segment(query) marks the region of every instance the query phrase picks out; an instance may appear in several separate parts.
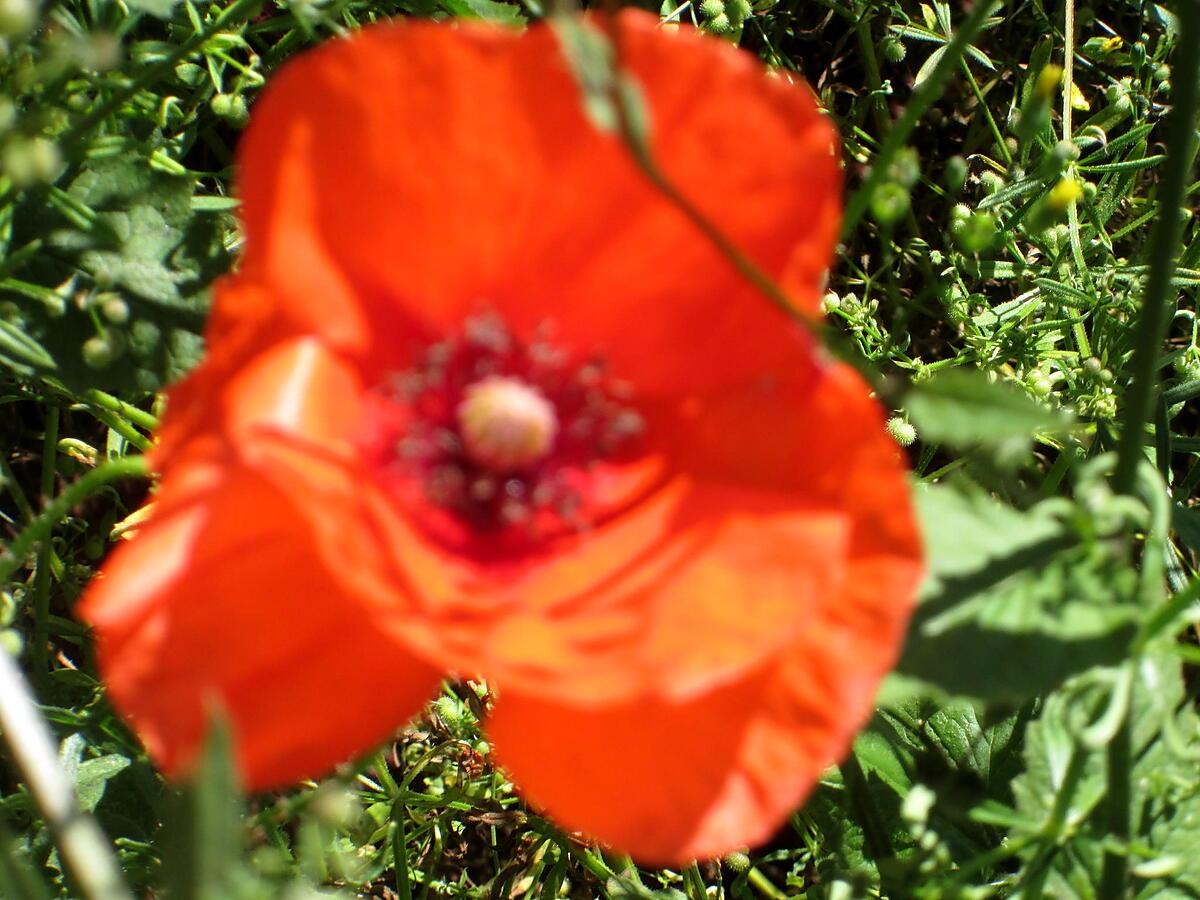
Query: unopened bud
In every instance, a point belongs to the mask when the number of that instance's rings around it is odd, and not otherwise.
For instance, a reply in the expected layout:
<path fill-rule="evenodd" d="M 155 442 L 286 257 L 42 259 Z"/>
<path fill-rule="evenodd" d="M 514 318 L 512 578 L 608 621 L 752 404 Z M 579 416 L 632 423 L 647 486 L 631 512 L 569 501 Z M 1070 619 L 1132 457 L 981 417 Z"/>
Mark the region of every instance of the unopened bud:
<path fill-rule="evenodd" d="M 886 424 L 886 429 L 889 435 L 902 447 L 909 447 L 916 441 L 917 431 L 913 425 L 899 415 L 888 420 Z"/>

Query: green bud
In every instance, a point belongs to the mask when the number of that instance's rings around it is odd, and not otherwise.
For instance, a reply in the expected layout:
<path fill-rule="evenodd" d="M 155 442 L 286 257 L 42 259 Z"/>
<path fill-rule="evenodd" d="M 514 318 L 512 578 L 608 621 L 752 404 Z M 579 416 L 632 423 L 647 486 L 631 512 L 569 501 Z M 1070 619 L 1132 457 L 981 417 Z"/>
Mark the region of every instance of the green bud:
<path fill-rule="evenodd" d="M 434 711 L 452 730 L 456 730 L 464 724 L 464 719 L 457 700 L 447 696 L 441 696 L 434 704 Z"/>
<path fill-rule="evenodd" d="M 969 253 L 979 253 L 989 248 L 993 243 L 997 228 L 995 217 L 987 211 L 975 213 L 962 222 L 961 226 L 953 232 L 963 250 Z"/>
<path fill-rule="evenodd" d="M 959 193 L 964 189 L 969 172 L 968 162 L 960 155 L 956 155 L 949 158 L 946 162 L 944 173 L 944 185 L 948 191 L 955 194 Z"/>
<path fill-rule="evenodd" d="M 839 308 L 841 304 L 841 300 L 837 292 L 829 291 L 823 297 L 821 302 L 822 312 L 829 313 Z"/>
<path fill-rule="evenodd" d="M 728 13 L 735 24 L 740 24 L 753 15 L 753 11 L 749 0 L 730 0 L 727 4 Z"/>
<path fill-rule="evenodd" d="M 980 180 L 989 194 L 993 194 L 1005 186 L 1005 180 L 1000 174 L 991 169 L 984 169 L 979 176 Z"/>
<path fill-rule="evenodd" d="M 1054 147 L 1052 153 L 1053 157 L 1060 163 L 1064 164 L 1078 160 L 1080 156 L 1080 149 L 1073 141 L 1067 140 L 1061 140 Z"/>
<path fill-rule="evenodd" d="M 1171 75 L 1171 66 L 1165 62 L 1157 66 L 1153 74 L 1153 79 L 1155 82 L 1160 84 L 1169 80 Z"/>
<path fill-rule="evenodd" d="M 871 198 L 871 208 L 873 216 L 878 223 L 885 226 L 893 225 L 901 219 L 909 210 L 911 203 L 911 198 L 908 190 L 901 184 L 894 182 L 882 184 L 877 188 Z"/>
<path fill-rule="evenodd" d="M 111 296 L 102 300 L 100 307 L 103 317 L 112 324 L 125 324 L 130 319 L 130 311 L 127 303 L 118 296 Z"/>
<path fill-rule="evenodd" d="M 885 426 L 888 433 L 901 447 L 909 447 L 916 441 L 917 431 L 913 425 L 900 416 L 889 418 Z"/>
<path fill-rule="evenodd" d="M 725 5 L 723 0 L 705 0 L 699 5 L 699 10 L 702 16 L 706 19 L 711 19 L 723 14 L 726 12 Z"/>
<path fill-rule="evenodd" d="M 23 650 L 23 640 L 21 636 L 18 632 L 11 630 L 4 630 L 0 632 L 0 646 L 13 657 L 19 657 Z"/>
<path fill-rule="evenodd" d="M 60 172 L 62 165 L 61 156 L 57 145 L 47 139 L 39 137 L 32 138 L 14 137 L 6 142 L 0 161 L 0 169 L 18 186 L 24 187 L 39 183 L 50 183 Z"/>
<path fill-rule="evenodd" d="M 104 334 L 91 337 L 83 343 L 81 351 L 84 362 L 90 368 L 98 370 L 104 369 L 121 356 L 124 349 L 124 342 L 117 337 L 117 333 L 110 330 Z"/>
<path fill-rule="evenodd" d="M 239 94 L 228 94 L 222 93 L 214 96 L 209 104 L 214 114 L 235 124 L 243 124 L 248 118 L 248 110 L 246 102 L 243 96 Z"/>
<path fill-rule="evenodd" d="M 747 853 L 740 851 L 734 851 L 726 856 L 723 861 L 727 869 L 736 874 L 740 874 L 747 871 L 750 867 L 751 861 Z"/>
<path fill-rule="evenodd" d="M 881 51 L 883 56 L 888 62 L 895 63 L 900 63 L 906 58 L 907 50 L 903 42 L 892 36 L 888 36 L 881 42 Z"/>
<path fill-rule="evenodd" d="M 910 189 L 917 183 L 920 177 L 920 163 L 918 154 L 914 149 L 905 147 L 898 151 L 889 168 L 888 173 L 890 180 Z"/>

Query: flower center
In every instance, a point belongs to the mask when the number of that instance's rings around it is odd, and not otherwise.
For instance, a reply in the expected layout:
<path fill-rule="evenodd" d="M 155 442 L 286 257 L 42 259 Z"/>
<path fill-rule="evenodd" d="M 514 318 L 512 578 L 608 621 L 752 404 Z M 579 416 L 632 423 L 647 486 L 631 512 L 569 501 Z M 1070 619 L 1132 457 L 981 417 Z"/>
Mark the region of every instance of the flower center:
<path fill-rule="evenodd" d="M 551 450 L 558 427 L 556 408 L 538 389 L 517 378 L 502 376 L 489 376 L 467 387 L 457 409 L 458 430 L 467 455 L 478 464 L 497 472 L 513 472 L 527 467 L 545 457 Z"/>
<path fill-rule="evenodd" d="M 636 454 L 644 427 L 641 416 L 632 408 L 629 387 L 610 376 L 599 359 L 579 359 L 551 342 L 547 328 L 538 329 L 527 342 L 516 338 L 496 315 L 483 315 L 466 320 L 462 332 L 429 347 L 412 368 L 391 378 L 378 395 L 382 401 L 380 433 L 372 438 L 380 463 L 397 476 L 396 487 L 407 494 L 415 489 L 422 500 L 441 512 L 423 516 L 426 527 L 448 534 L 501 536 L 505 544 L 523 545 L 589 525 L 593 488 L 603 463 L 624 463 Z"/>

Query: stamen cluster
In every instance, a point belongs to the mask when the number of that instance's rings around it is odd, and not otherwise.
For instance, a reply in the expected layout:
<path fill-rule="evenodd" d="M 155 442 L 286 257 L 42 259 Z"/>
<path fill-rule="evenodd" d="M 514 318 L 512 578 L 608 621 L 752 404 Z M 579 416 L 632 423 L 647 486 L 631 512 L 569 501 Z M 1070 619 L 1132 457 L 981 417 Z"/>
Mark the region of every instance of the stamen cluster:
<path fill-rule="evenodd" d="M 645 427 L 642 417 L 632 408 L 630 387 L 611 377 L 601 359 L 581 361 L 553 343 L 549 325 L 540 326 L 527 342 L 516 337 L 496 314 L 481 314 L 467 320 L 460 334 L 431 346 L 414 367 L 389 381 L 388 396 L 407 411 L 392 449 L 406 475 L 419 479 L 429 502 L 447 510 L 477 532 L 516 530 L 528 537 L 544 537 L 563 528 L 583 529 L 589 471 L 599 462 L 629 457 Z M 502 452 L 488 444 L 487 419 L 478 409 L 483 396 L 521 405 L 512 414 L 531 416 L 522 452 Z M 494 434 L 496 443 L 513 441 L 511 434 Z M 499 426 L 510 426 L 504 415 L 492 416 Z"/>

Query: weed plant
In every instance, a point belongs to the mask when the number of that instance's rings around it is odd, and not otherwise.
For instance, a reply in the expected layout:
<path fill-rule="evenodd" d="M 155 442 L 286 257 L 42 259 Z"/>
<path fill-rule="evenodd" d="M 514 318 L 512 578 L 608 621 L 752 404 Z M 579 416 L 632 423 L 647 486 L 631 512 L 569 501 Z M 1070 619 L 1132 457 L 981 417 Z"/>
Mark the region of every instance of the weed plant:
<path fill-rule="evenodd" d="M 852 753 L 767 847 L 675 871 L 648 871 L 559 830 L 521 803 L 477 728 L 490 700 L 486 684 L 451 682 L 423 717 L 372 756 L 289 792 L 240 798 L 217 731 L 199 779 L 183 791 L 166 786 L 103 697 L 86 631 L 72 616 L 72 603 L 146 495 L 140 481 L 117 480 L 148 446 L 162 388 L 199 359 L 209 283 L 232 265 L 240 245 L 230 173 L 234 149 L 256 95 L 277 67 L 300 49 L 391 15 L 480 18 L 517 26 L 547 13 L 537 0 L 216 0 L 0 0 L 0 526 L 15 543 L 0 563 L 0 639 L 19 659 L 85 812 L 95 814 L 133 895 L 208 898 L 347 896 L 394 898 L 716 897 L 747 898 L 1200 897 L 1200 718 L 1196 715 L 1200 453 L 1195 400 L 1200 397 L 1200 241 L 1193 178 L 1199 8 L 1194 1 L 975 0 L 974 4 L 904 0 L 665 0 L 663 19 L 693 23 L 812 83 L 844 139 L 849 193 L 846 230 L 824 302 L 838 350 L 869 367 L 894 415 L 888 431 L 910 453 L 933 571 L 901 662 Z M 0 897 L 103 896 L 74 877 L 12 755 L 0 763 Z"/>

